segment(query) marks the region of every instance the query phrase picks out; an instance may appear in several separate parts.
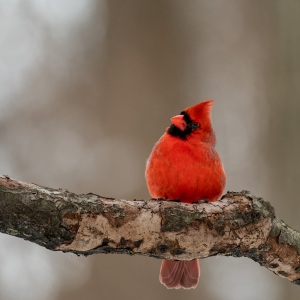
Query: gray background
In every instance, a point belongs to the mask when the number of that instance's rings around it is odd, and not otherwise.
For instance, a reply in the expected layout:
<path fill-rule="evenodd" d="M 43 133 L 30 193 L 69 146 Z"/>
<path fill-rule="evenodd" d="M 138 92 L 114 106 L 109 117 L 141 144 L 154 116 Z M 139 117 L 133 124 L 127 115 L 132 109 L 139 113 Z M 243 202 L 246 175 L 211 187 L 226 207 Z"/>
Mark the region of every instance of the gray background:
<path fill-rule="evenodd" d="M 271 202 L 280 218 L 296 229 L 300 230 L 298 185 L 300 178 L 299 98 L 300 90 L 300 2 L 291 0 L 281 1 L 242 0 L 168 1 L 100 1 L 93 0 L 43 1 L 0 1 L 0 172 L 21 180 L 51 187 L 62 187 L 78 193 L 94 192 L 103 196 L 150 199 L 144 177 L 145 162 L 155 142 L 170 123 L 170 118 L 185 108 L 205 99 L 216 99 L 212 115 L 217 138 L 217 149 L 224 163 L 228 178 L 226 189 L 237 191 L 247 189 Z M 255 299 L 299 299 L 299 288 L 247 259 L 215 257 L 202 260 L 202 274 L 198 289 L 191 291 L 169 291 L 158 283 L 159 261 L 152 258 L 109 255 L 97 255 L 87 258 L 52 252 L 25 241 L 0 234 L 0 299 L 10 300 L 63 299 L 186 299 L 216 300 Z"/>

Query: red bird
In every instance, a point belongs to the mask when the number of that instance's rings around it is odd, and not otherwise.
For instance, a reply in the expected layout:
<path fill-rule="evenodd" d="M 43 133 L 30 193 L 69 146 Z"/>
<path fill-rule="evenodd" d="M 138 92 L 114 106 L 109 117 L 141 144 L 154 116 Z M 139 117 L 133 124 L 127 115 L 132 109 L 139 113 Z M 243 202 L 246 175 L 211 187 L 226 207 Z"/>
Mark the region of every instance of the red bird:
<path fill-rule="evenodd" d="M 214 148 L 216 141 L 215 134 L 213 130 L 210 116 L 210 112 L 213 104 L 213 100 L 207 100 L 186 109 L 178 115 L 171 118 L 171 125 L 155 145 L 147 162 L 146 171 L 146 175 L 147 185 L 150 193 L 153 198 L 163 198 L 167 200 L 179 200 L 187 203 L 191 203 L 201 200 L 215 201 L 219 199 L 225 187 L 226 177 L 223 166 L 218 154 Z M 160 282 L 168 288 L 194 288 L 197 286 L 200 274 L 200 267 L 198 259 L 187 261 L 163 260 L 160 271 Z"/>

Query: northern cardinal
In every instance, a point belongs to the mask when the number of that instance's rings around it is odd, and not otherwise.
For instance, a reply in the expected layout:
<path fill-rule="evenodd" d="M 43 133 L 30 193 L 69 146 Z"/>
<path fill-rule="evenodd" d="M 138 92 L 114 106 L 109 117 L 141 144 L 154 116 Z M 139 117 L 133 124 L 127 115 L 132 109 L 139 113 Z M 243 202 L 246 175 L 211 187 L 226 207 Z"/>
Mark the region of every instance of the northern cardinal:
<path fill-rule="evenodd" d="M 172 124 L 168 127 L 166 131 L 155 145 L 147 162 L 146 171 L 146 179 L 149 192 L 153 198 L 163 198 L 167 200 L 177 200 L 188 203 L 192 203 L 200 200 L 215 201 L 219 199 L 225 187 L 226 175 L 221 161 L 218 154 L 214 148 L 216 141 L 215 134 L 213 130 L 210 116 L 210 112 L 213 104 L 213 100 L 207 100 L 186 109 L 179 114 L 171 118 Z M 200 274 L 200 267 L 198 259 L 187 261 L 163 260 L 160 271 L 160 282 L 168 288 L 194 288 L 197 286 Z"/>

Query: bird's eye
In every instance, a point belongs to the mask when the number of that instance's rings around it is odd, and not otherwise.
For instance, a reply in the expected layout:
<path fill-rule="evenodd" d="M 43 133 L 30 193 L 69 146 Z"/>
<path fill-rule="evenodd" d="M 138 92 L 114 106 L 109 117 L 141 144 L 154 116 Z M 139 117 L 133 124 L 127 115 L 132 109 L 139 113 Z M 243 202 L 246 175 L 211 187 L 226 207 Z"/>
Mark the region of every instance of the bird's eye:
<path fill-rule="evenodd" d="M 196 129 L 200 128 L 200 124 L 196 122 L 192 122 L 188 124 L 187 127 L 192 131 L 196 130 Z"/>

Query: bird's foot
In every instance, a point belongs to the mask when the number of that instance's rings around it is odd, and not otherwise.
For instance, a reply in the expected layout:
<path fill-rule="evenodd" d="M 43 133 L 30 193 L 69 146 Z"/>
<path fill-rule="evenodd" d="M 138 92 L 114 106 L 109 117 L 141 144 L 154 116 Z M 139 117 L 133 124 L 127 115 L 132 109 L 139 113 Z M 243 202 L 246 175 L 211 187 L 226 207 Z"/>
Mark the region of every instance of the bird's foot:
<path fill-rule="evenodd" d="M 192 202 L 192 204 L 196 204 L 209 203 L 209 200 L 205 198 L 204 199 L 198 200 L 194 202 Z"/>
<path fill-rule="evenodd" d="M 180 200 L 179 199 L 176 199 L 172 200 L 168 200 L 171 202 L 180 202 Z"/>

